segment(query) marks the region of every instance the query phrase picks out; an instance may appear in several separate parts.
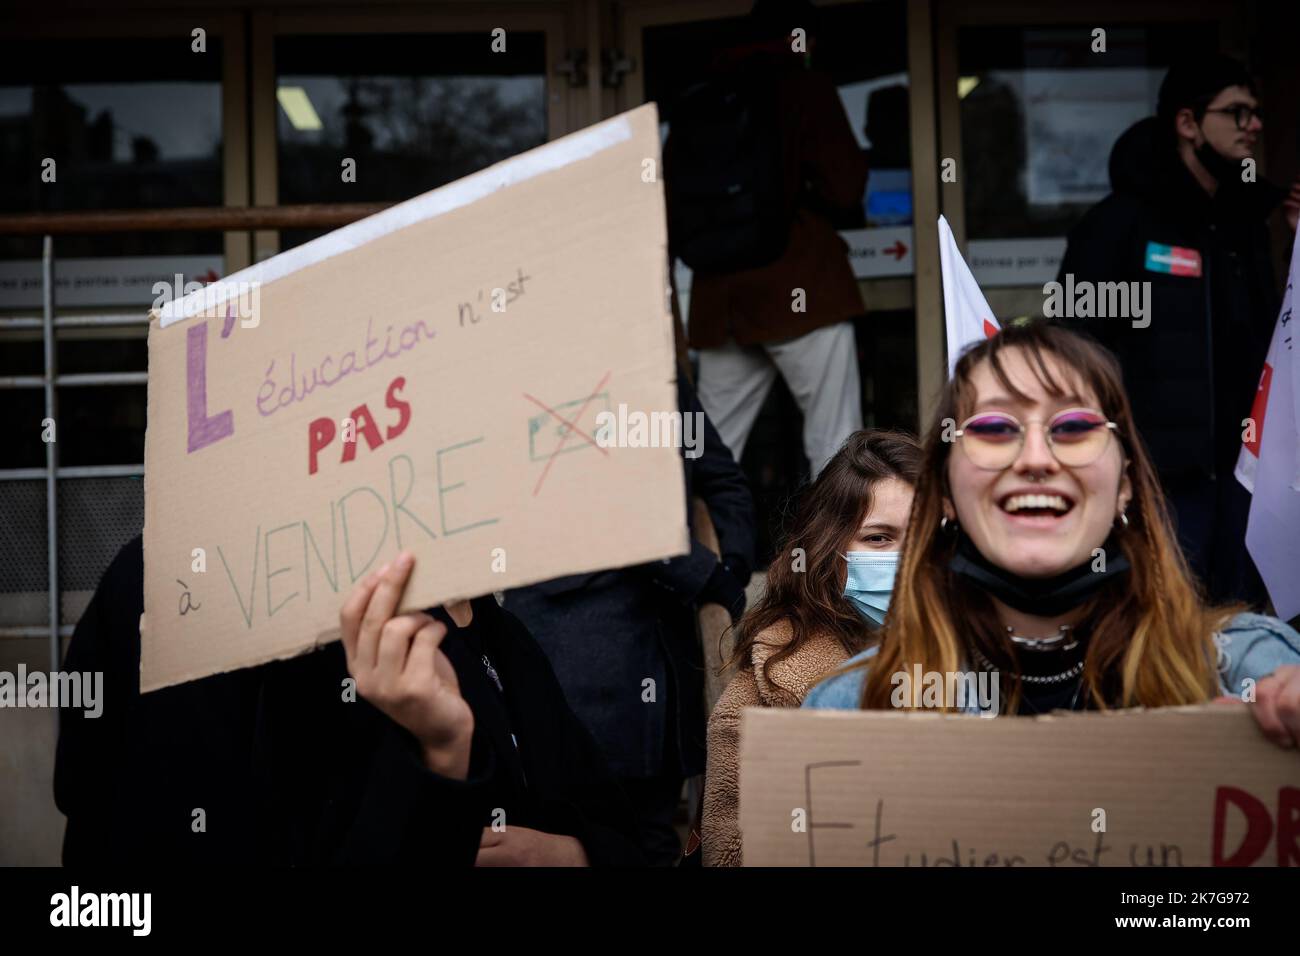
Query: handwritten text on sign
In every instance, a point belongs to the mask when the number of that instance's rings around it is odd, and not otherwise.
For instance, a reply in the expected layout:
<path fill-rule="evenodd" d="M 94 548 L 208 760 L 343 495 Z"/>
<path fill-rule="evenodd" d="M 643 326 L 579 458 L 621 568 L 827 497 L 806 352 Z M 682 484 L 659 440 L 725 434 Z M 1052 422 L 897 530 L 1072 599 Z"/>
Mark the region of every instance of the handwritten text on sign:
<path fill-rule="evenodd" d="M 1266 740 L 1244 705 L 1209 705 L 1144 712 L 1064 714 L 1040 718 L 943 716 L 892 712 L 747 710 L 742 724 L 741 819 L 746 865 L 973 866 L 1089 866 L 1300 865 L 1300 758 Z"/>
<path fill-rule="evenodd" d="M 686 552 L 682 461 L 676 448 L 603 448 L 591 440 L 593 415 L 612 404 L 650 410 L 676 408 L 673 330 L 664 297 L 666 251 L 662 183 L 642 179 L 643 160 L 659 150 L 655 110 L 642 107 L 308 243 L 225 280 L 259 283 L 259 320 L 251 326 L 232 321 L 221 301 L 169 308 L 150 327 L 149 421 L 146 439 L 145 605 L 141 687 L 146 690 L 302 652 L 336 637 L 338 605 L 357 580 L 404 548 L 417 560 L 404 599 L 412 609 L 570 574 L 655 560 Z"/>
<path fill-rule="evenodd" d="M 250 543 L 217 542 L 215 551 L 246 628 L 252 628 L 256 615 L 269 620 L 296 600 L 312 601 L 314 592 L 337 595 L 376 566 L 381 554 L 414 546 L 416 534 L 429 541 L 496 523 L 496 516 L 463 517 L 449 498 L 465 490 L 465 481 L 448 481 L 458 454 L 484 441 L 480 435 L 434 450 L 434 489 L 416 492 L 416 466 L 409 454 L 398 453 L 385 460 L 384 483 L 356 485 L 337 497 L 317 503 L 315 528 L 312 517 L 298 516 L 269 528 L 255 526 Z M 306 402 L 317 388 L 330 388 L 348 375 L 357 375 L 438 336 L 432 323 L 419 320 L 401 329 L 395 339 L 393 325 L 387 326 L 382 340 L 373 334 L 373 319 L 367 319 L 365 348 L 327 356 L 310 372 L 296 373 L 296 351 L 286 362 L 290 380 L 277 394 L 273 359 L 255 399 L 256 413 L 265 418 L 283 408 Z M 367 401 L 336 417 L 315 417 L 307 425 L 305 472 L 318 474 L 321 453 L 338 439 L 340 465 L 356 460 L 360 442 L 371 452 L 403 435 L 412 419 L 411 404 L 401 397 L 407 381 L 400 374 L 384 387 L 381 406 L 389 417 L 379 421 Z M 207 320 L 188 328 L 186 374 L 189 454 L 234 435 L 237 409 L 207 414 Z M 419 514 L 412 501 L 437 507 Z M 223 338 L 229 335 L 231 324 L 226 322 Z M 465 326 L 463 311 L 456 324 Z M 346 576 L 340 577 L 341 557 Z"/>

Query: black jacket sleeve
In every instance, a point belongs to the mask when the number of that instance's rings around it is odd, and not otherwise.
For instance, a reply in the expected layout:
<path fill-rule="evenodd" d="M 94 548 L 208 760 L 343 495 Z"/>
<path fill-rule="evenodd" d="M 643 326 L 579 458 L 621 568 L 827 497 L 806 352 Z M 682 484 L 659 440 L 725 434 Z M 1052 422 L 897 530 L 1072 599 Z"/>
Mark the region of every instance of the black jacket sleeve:
<path fill-rule="evenodd" d="M 679 373 L 678 382 L 679 408 L 683 415 L 697 415 L 703 427 L 697 431 L 699 443 L 695 449 L 683 449 L 688 526 L 693 530 L 692 499 L 698 496 L 704 501 L 717 532 L 721 549 L 721 563 L 742 589 L 749 579 L 754 558 L 755 537 L 753 500 L 745 476 L 704 411 L 689 381 Z M 688 555 L 643 565 L 643 569 L 653 581 L 672 592 L 682 604 L 695 603 L 718 570 L 719 558 L 692 535 Z"/>
<path fill-rule="evenodd" d="M 679 386 L 683 407 L 699 414 L 703 423 L 703 437 L 700 456 L 690 463 L 690 494 L 703 500 L 713 521 L 720 542 L 722 561 L 742 584 L 747 583 L 752 572 L 755 546 L 755 515 L 753 499 L 744 473 L 722 440 L 688 382 L 681 380 Z"/>

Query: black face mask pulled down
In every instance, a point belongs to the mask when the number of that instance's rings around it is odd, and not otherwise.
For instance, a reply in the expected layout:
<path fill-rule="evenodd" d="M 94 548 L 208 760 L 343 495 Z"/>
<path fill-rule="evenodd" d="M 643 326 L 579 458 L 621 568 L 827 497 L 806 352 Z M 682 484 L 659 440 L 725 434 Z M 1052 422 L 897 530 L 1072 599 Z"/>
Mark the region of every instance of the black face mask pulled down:
<path fill-rule="evenodd" d="M 1222 186 L 1230 186 L 1240 183 L 1241 168 L 1240 163 L 1235 164 L 1216 150 L 1206 138 L 1195 150 L 1195 154 L 1198 160 L 1210 175 Z"/>
<path fill-rule="evenodd" d="M 1023 613 L 1044 617 L 1056 616 L 1080 606 L 1101 590 L 1103 586 L 1129 570 L 1131 566 L 1113 536 L 1104 542 L 1105 570 L 1094 571 L 1092 558 L 1061 574 L 1050 578 L 1029 578 L 1021 577 L 995 565 L 982 555 L 964 531 L 958 531 L 958 550 L 949 563 L 949 570 L 963 577 L 1003 603 Z"/>

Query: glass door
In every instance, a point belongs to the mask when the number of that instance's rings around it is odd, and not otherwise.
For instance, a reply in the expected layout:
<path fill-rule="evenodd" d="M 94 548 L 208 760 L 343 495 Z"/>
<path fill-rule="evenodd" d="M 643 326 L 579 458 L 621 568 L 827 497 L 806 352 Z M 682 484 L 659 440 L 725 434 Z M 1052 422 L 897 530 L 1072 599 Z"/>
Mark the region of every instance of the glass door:
<path fill-rule="evenodd" d="M 973 5 L 943 0 L 939 3 L 938 60 L 941 155 L 954 160 L 955 180 L 942 183 L 942 207 L 994 312 L 1003 320 L 1043 314 L 1042 284 L 1055 279 L 1070 229 L 1093 204 L 1110 193 L 1109 160 L 1115 140 L 1136 121 L 1153 114 L 1160 84 L 1171 62 L 1186 56 L 1232 49 L 1233 39 L 1225 3 L 1106 3 L 1086 10 L 1016 2 Z"/>
<path fill-rule="evenodd" d="M 341 11 L 323 15 L 291 12 L 255 14 L 253 27 L 255 204 L 397 202 L 443 185 L 568 132 L 569 85 L 557 72 L 566 46 L 564 5 L 546 2 L 524 12 L 484 4 L 456 13 L 441 7 L 426 13 Z M 320 231 L 259 232 L 255 250 L 259 259 L 312 238 Z"/>

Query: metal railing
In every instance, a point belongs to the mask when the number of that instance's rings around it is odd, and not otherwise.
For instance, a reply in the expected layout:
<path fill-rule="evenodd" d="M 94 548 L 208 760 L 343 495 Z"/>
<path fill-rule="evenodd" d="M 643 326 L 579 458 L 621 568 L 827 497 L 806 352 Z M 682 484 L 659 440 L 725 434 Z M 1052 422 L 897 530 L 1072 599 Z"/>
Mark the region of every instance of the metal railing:
<path fill-rule="evenodd" d="M 328 204 L 263 207 L 221 207 L 0 215 L 0 236 L 42 236 L 42 315 L 0 317 L 0 331 L 41 328 L 43 343 L 43 375 L 0 376 L 0 389 L 43 389 L 45 418 L 55 423 L 57 439 L 57 389 L 66 387 L 146 384 L 148 372 L 112 372 L 59 375 L 56 366 L 56 331 L 68 328 L 146 326 L 147 313 L 55 316 L 54 236 L 150 231 L 209 231 L 232 232 L 288 228 L 305 229 L 336 228 L 382 210 L 389 204 Z M 44 479 L 46 487 L 48 624 L 0 627 L 0 638 L 49 636 L 50 671 L 58 670 L 61 660 L 61 638 L 72 633 L 71 625 L 61 625 L 61 596 L 59 588 L 58 483 L 60 479 L 142 476 L 144 464 L 58 467 L 57 440 L 46 442 L 45 468 L 0 469 L 0 482 Z"/>

